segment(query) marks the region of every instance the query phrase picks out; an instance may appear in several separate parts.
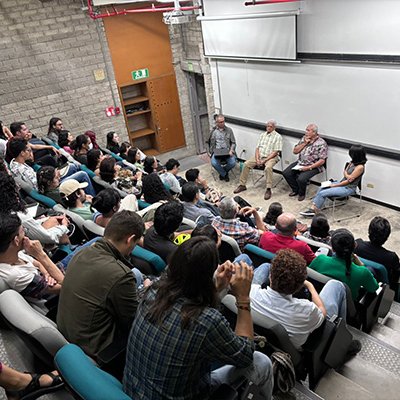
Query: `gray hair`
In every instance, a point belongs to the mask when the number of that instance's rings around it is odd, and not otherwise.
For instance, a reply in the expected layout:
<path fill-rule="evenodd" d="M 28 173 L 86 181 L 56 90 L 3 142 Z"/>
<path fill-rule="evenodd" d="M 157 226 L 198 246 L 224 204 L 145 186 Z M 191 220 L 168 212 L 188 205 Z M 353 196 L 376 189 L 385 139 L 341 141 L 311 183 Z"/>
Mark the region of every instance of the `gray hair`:
<path fill-rule="evenodd" d="M 312 123 L 307 126 L 312 128 L 311 129 L 315 132 L 316 135 L 318 132 L 318 126 L 314 123 Z"/>
<path fill-rule="evenodd" d="M 222 219 L 234 219 L 237 213 L 238 205 L 234 199 L 230 197 L 224 197 L 221 201 L 218 208 L 219 208 L 220 214 Z"/>
<path fill-rule="evenodd" d="M 277 124 L 276 120 L 270 119 L 272 120 L 268 120 L 266 124 L 266 125 L 271 124 L 275 127 L 274 128 L 278 125 Z"/>

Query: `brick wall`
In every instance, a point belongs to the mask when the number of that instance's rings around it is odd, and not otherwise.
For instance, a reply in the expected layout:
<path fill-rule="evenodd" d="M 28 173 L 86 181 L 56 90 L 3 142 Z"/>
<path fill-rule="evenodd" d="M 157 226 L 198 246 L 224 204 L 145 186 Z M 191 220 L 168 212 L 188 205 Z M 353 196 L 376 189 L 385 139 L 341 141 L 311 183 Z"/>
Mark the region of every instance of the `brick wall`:
<path fill-rule="evenodd" d="M 101 19 L 93 22 L 85 11 L 81 10 L 82 4 L 80 0 L 0 0 L 0 119 L 7 125 L 16 120 L 25 121 L 35 134 L 43 135 L 47 133 L 48 121 L 53 116 L 60 117 L 64 121 L 64 126 L 76 135 L 92 128 L 97 134 L 100 142 L 104 142 L 105 133 L 116 129 L 125 140 L 127 134 L 123 116 L 107 118 L 104 109 L 112 104 L 120 105 L 110 57 Z M 94 74 L 94 70 L 103 70 L 106 78 L 96 82 Z"/>

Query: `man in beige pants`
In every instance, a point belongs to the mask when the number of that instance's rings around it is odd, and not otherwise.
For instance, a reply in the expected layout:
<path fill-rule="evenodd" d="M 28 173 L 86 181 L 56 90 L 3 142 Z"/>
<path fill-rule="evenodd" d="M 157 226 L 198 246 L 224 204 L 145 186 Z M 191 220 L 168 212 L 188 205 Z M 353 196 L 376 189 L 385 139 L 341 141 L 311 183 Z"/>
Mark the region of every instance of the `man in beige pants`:
<path fill-rule="evenodd" d="M 240 178 L 238 187 L 234 191 L 235 194 L 247 190 L 246 184 L 250 170 L 257 166 L 259 167 L 263 166 L 266 179 L 266 191 L 264 197 L 265 200 L 269 200 L 272 194 L 271 190 L 272 186 L 273 170 L 273 166 L 279 161 L 279 155 L 282 150 L 282 136 L 275 131 L 277 121 L 271 120 L 266 123 L 266 132 L 262 133 L 258 141 L 255 152 L 255 156 L 245 162 Z"/>

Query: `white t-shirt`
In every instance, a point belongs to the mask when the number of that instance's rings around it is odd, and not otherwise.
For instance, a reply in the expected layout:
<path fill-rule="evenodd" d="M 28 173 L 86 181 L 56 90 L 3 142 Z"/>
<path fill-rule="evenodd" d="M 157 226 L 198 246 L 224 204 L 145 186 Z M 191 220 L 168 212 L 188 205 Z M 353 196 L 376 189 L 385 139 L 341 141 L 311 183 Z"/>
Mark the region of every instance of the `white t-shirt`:
<path fill-rule="evenodd" d="M 33 264 L 33 258 L 26 254 L 22 250 L 18 254 L 19 259 L 25 262 L 24 264 L 20 264 L 14 265 L 4 263 L 0 263 L 0 276 L 7 283 L 9 287 L 19 292 L 23 291 L 32 281 L 36 274 L 37 276 L 40 272 Z"/>
<path fill-rule="evenodd" d="M 314 303 L 305 299 L 301 299 L 293 298 L 292 295 L 284 295 L 277 292 L 270 288 L 262 289 L 260 285 L 253 284 L 250 291 L 251 307 L 256 311 L 278 322 L 284 327 L 288 334 L 291 341 L 295 347 L 299 349 L 306 341 L 310 333 L 320 326 L 324 320 L 324 315 Z"/>

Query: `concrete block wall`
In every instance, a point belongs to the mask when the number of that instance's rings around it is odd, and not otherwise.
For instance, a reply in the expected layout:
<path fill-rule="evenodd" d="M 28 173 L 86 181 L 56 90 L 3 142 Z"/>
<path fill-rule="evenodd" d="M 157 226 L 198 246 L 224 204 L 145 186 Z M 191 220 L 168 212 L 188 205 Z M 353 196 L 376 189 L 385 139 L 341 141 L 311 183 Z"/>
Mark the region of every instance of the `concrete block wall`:
<path fill-rule="evenodd" d="M 215 111 L 214 98 L 214 94 L 211 77 L 211 72 L 208 60 L 203 55 L 203 42 L 201 30 L 201 24 L 197 21 L 195 16 L 192 16 L 189 23 L 180 25 L 173 25 L 169 26 L 170 39 L 174 65 L 179 95 L 188 152 L 191 154 L 196 154 L 195 141 L 195 134 L 191 115 L 190 96 L 187 77 L 187 72 L 194 72 L 202 74 L 204 78 L 207 101 L 208 114 L 211 128 L 213 121 L 213 115 Z"/>
<path fill-rule="evenodd" d="M 123 116 L 113 117 L 106 117 L 105 112 L 106 107 L 114 105 L 121 107 L 102 21 L 92 21 L 85 10 L 81 10 L 82 2 L 78 0 L 1 0 L 0 8 L 0 119 L 7 125 L 16 120 L 22 120 L 39 136 L 47 134 L 48 120 L 53 116 L 61 117 L 66 127 L 76 136 L 89 129 L 96 131 L 100 143 L 104 142 L 105 134 L 111 130 L 118 131 L 123 139 L 128 138 Z M 104 70 L 105 79 L 99 81 L 95 80 L 94 70 Z"/>

